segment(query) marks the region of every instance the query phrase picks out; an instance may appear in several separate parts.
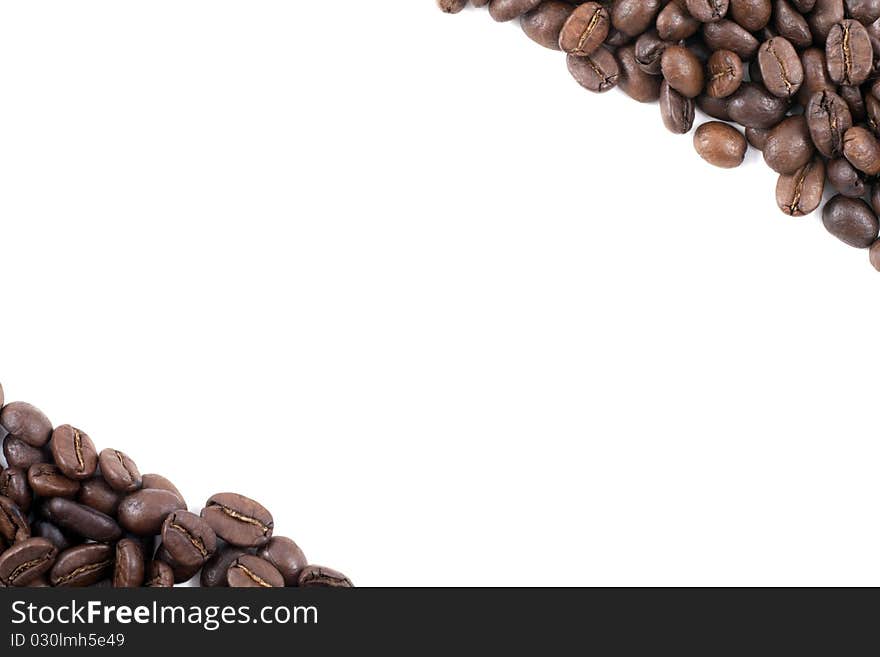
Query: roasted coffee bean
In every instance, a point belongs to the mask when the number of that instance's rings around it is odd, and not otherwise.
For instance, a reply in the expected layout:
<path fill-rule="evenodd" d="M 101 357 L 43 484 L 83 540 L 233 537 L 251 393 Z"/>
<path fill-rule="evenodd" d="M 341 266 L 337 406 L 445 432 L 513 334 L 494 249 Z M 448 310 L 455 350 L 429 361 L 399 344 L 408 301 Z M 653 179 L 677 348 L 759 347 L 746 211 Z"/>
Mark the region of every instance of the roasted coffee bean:
<path fill-rule="evenodd" d="M 804 80 L 798 95 L 798 100 L 802 105 L 806 106 L 814 94 L 823 91 L 837 92 L 837 85 L 828 77 L 824 51 L 817 48 L 809 48 L 802 53 L 801 60 L 804 73 Z"/>
<path fill-rule="evenodd" d="M 437 0 L 437 4 L 442 12 L 452 14 L 458 13 L 466 7 L 468 0 Z"/>
<path fill-rule="evenodd" d="M 803 116 L 793 116 L 787 118 L 771 130 L 767 138 L 763 151 L 765 161 L 770 168 L 781 174 L 791 174 L 804 166 L 812 160 L 814 153 L 814 146 L 809 131 L 806 120 Z"/>
<path fill-rule="evenodd" d="M 826 46 L 826 60 L 829 74 L 832 80 L 840 84 L 849 85 L 859 85 L 866 81 L 872 70 L 873 64 L 873 49 L 867 32 L 862 24 L 855 20 L 847 19 L 833 26 L 828 35 Z"/>
<path fill-rule="evenodd" d="M 183 565 L 202 565 L 216 552 L 216 534 L 206 520 L 188 511 L 175 511 L 165 519 L 162 529 L 162 542 L 171 558 L 174 562 Z"/>
<path fill-rule="evenodd" d="M 352 588 L 353 584 L 346 576 L 339 572 L 322 566 L 311 565 L 302 569 L 299 577 L 298 586 L 305 588 Z"/>
<path fill-rule="evenodd" d="M 866 194 L 867 188 L 863 179 L 859 172 L 844 158 L 837 158 L 829 161 L 827 165 L 827 172 L 828 180 L 840 194 L 852 198 L 861 198 Z"/>
<path fill-rule="evenodd" d="M 848 16 L 858 21 L 864 25 L 868 25 L 880 19 L 880 0 L 845 0 L 845 9 Z"/>
<path fill-rule="evenodd" d="M 783 98 L 790 98 L 797 94 L 804 80 L 804 72 L 800 58 L 791 43 L 783 37 L 776 37 L 765 42 L 761 45 L 758 55 L 758 59 L 764 86 L 774 95 Z"/>
<path fill-rule="evenodd" d="M 729 124 L 715 121 L 702 124 L 694 133 L 694 146 L 699 155 L 710 164 L 722 168 L 734 168 L 739 166 L 743 161 L 748 145 L 743 135 Z"/>
<path fill-rule="evenodd" d="M 661 116 L 664 124 L 669 131 L 678 134 L 685 134 L 691 130 L 695 117 L 695 104 L 693 100 L 684 96 L 670 87 L 667 82 L 663 81 L 660 90 L 660 102 Z"/>
<path fill-rule="evenodd" d="M 869 253 L 869 259 L 871 264 L 875 270 L 880 271 L 880 241 L 876 241 L 870 248 Z"/>
<path fill-rule="evenodd" d="M 228 569 L 236 559 L 249 553 L 240 548 L 228 546 L 218 550 L 202 567 L 200 582 L 202 587 L 228 587 L 227 576 Z"/>
<path fill-rule="evenodd" d="M 630 43 L 633 39 L 627 35 L 621 32 L 612 26 L 609 31 L 609 34 L 605 41 L 605 45 L 613 49 Z"/>
<path fill-rule="evenodd" d="M 29 484 L 28 484 L 26 472 L 20 468 L 10 467 L 0 471 L 0 496 L 4 496 L 12 500 L 25 515 L 30 510 L 33 498 L 33 494 Z"/>
<path fill-rule="evenodd" d="M 200 570 L 200 565 L 186 565 L 175 562 L 166 549 L 164 545 L 160 545 L 156 553 L 155 559 L 167 563 L 171 568 L 173 575 L 174 582 L 179 584 L 190 581 Z"/>
<path fill-rule="evenodd" d="M 247 587 L 262 588 L 284 587 L 285 581 L 280 572 L 269 562 L 256 556 L 250 555 L 243 555 L 232 562 L 227 573 L 227 581 L 229 586 L 235 588 Z"/>
<path fill-rule="evenodd" d="M 762 152 L 765 146 L 767 138 L 771 130 L 752 128 L 745 128 L 745 135 L 748 143 L 758 150 Z"/>
<path fill-rule="evenodd" d="M 96 543 L 82 545 L 70 548 L 60 554 L 50 572 L 49 581 L 53 587 L 82 587 L 94 585 L 112 574 L 114 558 L 114 549 L 108 545 Z"/>
<path fill-rule="evenodd" d="M 661 75 L 661 62 L 663 51 L 671 44 L 660 39 L 656 31 L 649 31 L 638 38 L 635 44 L 635 51 L 636 59 L 643 71 L 651 75 Z"/>
<path fill-rule="evenodd" d="M 770 36 L 781 36 L 787 38 L 796 48 L 808 48 L 813 42 L 813 34 L 806 18 L 801 14 L 786 0 L 774 0 L 773 9 L 774 13 L 773 24 L 776 34 Z"/>
<path fill-rule="evenodd" d="M 855 168 L 870 176 L 880 175 L 880 144 L 872 132 L 860 126 L 855 126 L 846 131 L 844 138 L 844 144 L 843 151 L 846 158 Z"/>
<path fill-rule="evenodd" d="M 662 80 L 659 76 L 652 76 L 643 71 L 636 60 L 635 53 L 635 46 L 627 45 L 619 49 L 616 53 L 620 71 L 619 84 L 621 89 L 632 98 L 640 102 L 652 102 L 658 100 L 660 93 L 660 87 Z"/>
<path fill-rule="evenodd" d="M 62 528 L 84 538 L 104 543 L 114 542 L 122 536 L 121 528 L 113 518 L 92 508 L 64 498 L 52 498 L 43 503 L 43 514 L 48 520 Z"/>
<path fill-rule="evenodd" d="M 65 532 L 55 525 L 47 520 L 37 519 L 33 524 L 32 532 L 33 536 L 47 539 L 61 552 L 73 546 L 74 542 Z"/>
<path fill-rule="evenodd" d="M 177 487 L 169 479 L 157 474 L 151 473 L 143 475 L 142 480 L 142 488 L 147 489 L 157 489 L 169 491 L 175 494 L 181 502 L 181 508 L 186 509 L 188 506 L 185 499 Z"/>
<path fill-rule="evenodd" d="M 690 15 L 681 0 L 671 0 L 658 14 L 656 22 L 656 29 L 661 39 L 672 42 L 677 42 L 690 38 L 700 30 L 701 23 Z"/>
<path fill-rule="evenodd" d="M 825 206 L 823 210 L 823 224 L 830 233 L 848 245 L 858 248 L 868 248 L 877 240 L 880 227 L 877 216 L 867 204 L 862 199 L 853 199 L 839 195 L 832 198 Z"/>
<path fill-rule="evenodd" d="M 770 0 L 730 0 L 730 16 L 734 21 L 745 29 L 751 32 L 756 32 L 767 26 L 772 16 L 772 5 Z"/>
<path fill-rule="evenodd" d="M 18 506 L 9 498 L 4 496 L 0 496 L 0 538 L 8 545 L 20 542 L 31 537 L 31 532 L 27 519 Z"/>
<path fill-rule="evenodd" d="M 63 474 L 72 479 L 79 480 L 88 479 L 95 474 L 98 464 L 98 455 L 93 442 L 86 433 L 70 425 L 62 425 L 54 430 L 50 445 L 54 461 Z"/>
<path fill-rule="evenodd" d="M 807 107 L 805 114 L 812 139 L 817 149 L 824 156 L 828 158 L 835 158 L 843 155 L 844 143 L 844 135 L 853 125 L 851 114 L 846 102 L 838 95 L 829 91 L 823 91 L 816 94 L 812 97 Z"/>
<path fill-rule="evenodd" d="M 139 489 L 142 484 L 142 477 L 134 461 L 127 455 L 120 451 L 112 449 L 103 449 L 99 455 L 99 464 L 103 478 L 112 489 L 122 492 L 132 492 Z"/>
<path fill-rule="evenodd" d="M 586 89 L 596 93 L 603 93 L 617 86 L 619 75 L 619 68 L 616 60 L 612 54 L 604 48 L 600 48 L 588 56 L 567 55 L 568 70 L 577 82 Z"/>
<path fill-rule="evenodd" d="M 201 514 L 217 535 L 229 544 L 244 547 L 255 547 L 265 544 L 272 536 L 274 524 L 272 515 L 258 502 L 238 494 L 230 493 L 220 493 L 209 498 Z"/>
<path fill-rule="evenodd" d="M 77 498 L 80 503 L 95 509 L 105 514 L 112 516 L 116 515 L 119 504 L 123 497 L 121 493 L 112 489 L 102 477 L 95 477 L 91 479 L 83 481 Z"/>
<path fill-rule="evenodd" d="M 859 87 L 845 85 L 841 85 L 838 90 L 838 94 L 846 102 L 852 116 L 854 123 L 862 123 L 866 118 L 866 109 L 865 102 Z"/>
<path fill-rule="evenodd" d="M 586 2 L 575 9 L 562 28 L 559 38 L 559 46 L 564 52 L 578 56 L 586 56 L 591 54 L 600 47 L 608 35 L 611 24 L 609 14 L 606 8 L 596 2 Z"/>
<path fill-rule="evenodd" d="M 138 536 L 148 536 L 160 534 L 164 519 L 171 513 L 185 508 L 178 495 L 170 491 L 159 489 L 142 489 L 125 497 L 119 504 L 117 515 L 120 524 L 127 531 Z"/>
<path fill-rule="evenodd" d="M 724 20 L 704 25 L 703 30 L 703 38 L 710 51 L 725 49 L 736 53 L 741 59 L 746 60 L 752 59 L 756 54 L 759 48 L 759 42 L 753 35 L 732 21 Z"/>
<path fill-rule="evenodd" d="M 729 8 L 729 0 L 686 0 L 687 11 L 697 20 L 704 23 L 711 23 L 721 20 L 726 15 Z"/>
<path fill-rule="evenodd" d="M 729 50 L 718 50 L 710 56 L 707 67 L 707 77 L 706 94 L 714 98 L 725 98 L 733 94 L 741 85 L 743 78 L 743 67 L 742 62 L 738 55 Z"/>
<path fill-rule="evenodd" d="M 678 45 L 674 45 L 665 49 L 661 58 L 661 70 L 664 78 L 671 87 L 688 98 L 696 98 L 702 91 L 705 79 L 703 67 L 696 55 L 686 47 Z"/>
<path fill-rule="evenodd" d="M 8 434 L 3 441 L 3 452 L 9 467 L 13 467 L 18 468 L 26 472 L 34 464 L 48 461 L 47 457 L 43 450 L 32 446 L 28 444 L 19 438 Z"/>
<path fill-rule="evenodd" d="M 636 37 L 650 28 L 664 3 L 659 0 L 615 0 L 612 6 L 611 18 L 614 27 L 630 37 Z"/>
<path fill-rule="evenodd" d="M 285 584 L 292 587 L 297 585 L 300 573 L 308 564 L 305 554 L 291 538 L 276 536 L 259 549 L 256 555 L 273 565 L 283 577 Z"/>
<path fill-rule="evenodd" d="M 16 544 L 0 555 L 0 586 L 15 587 L 26 586 L 51 569 L 58 555 L 58 550 L 51 542 L 43 538 L 30 538 Z"/>
<path fill-rule="evenodd" d="M 524 15 L 521 20 L 521 26 L 526 35 L 537 43 L 549 49 L 560 50 L 559 40 L 563 26 L 573 11 L 573 6 L 560 0 L 546 0 L 537 7 Z"/>
<path fill-rule="evenodd" d="M 10 402 L 0 412 L 0 424 L 11 435 L 34 447 L 43 447 L 50 439 L 52 432 L 52 424 L 43 412 L 28 403 L 22 402 Z"/>
<path fill-rule="evenodd" d="M 745 82 L 728 100 L 728 106 L 731 118 L 745 127 L 768 129 L 774 127 L 784 118 L 789 106 L 786 99 L 779 98 L 771 94 L 761 85 L 757 83 Z"/>
<path fill-rule="evenodd" d="M 46 463 L 32 465 L 27 474 L 29 484 L 34 493 L 40 497 L 54 497 L 75 498 L 80 491 L 80 482 L 65 477 L 55 465 Z"/>
<path fill-rule="evenodd" d="M 821 158 L 817 157 L 793 174 L 783 174 L 779 177 L 776 188 L 776 198 L 777 204 L 781 211 L 787 215 L 795 217 L 804 216 L 811 213 L 817 209 L 823 196 L 825 184 L 825 165 Z"/>
<path fill-rule="evenodd" d="M 112 583 L 114 588 L 137 588 L 143 585 L 145 578 L 145 564 L 144 551 L 140 541 L 132 539 L 124 539 L 116 543 L 114 571 Z"/>
<path fill-rule="evenodd" d="M 696 107 L 709 116 L 718 120 L 726 122 L 732 121 L 729 108 L 730 102 L 729 97 L 725 98 L 713 98 L 705 94 L 696 98 Z"/>
<path fill-rule="evenodd" d="M 542 0 L 491 0 L 488 4 L 490 14 L 495 21 L 504 22 L 513 20 L 534 9 L 540 4 Z"/>
<path fill-rule="evenodd" d="M 807 17 L 810 30 L 814 37 L 815 43 L 820 44 L 825 44 L 830 32 L 834 25 L 844 20 L 845 13 L 844 10 L 843 0 L 817 0 L 815 4 L 814 9 Z"/>
<path fill-rule="evenodd" d="M 880 183 L 875 183 L 872 187 L 870 195 L 870 204 L 876 215 L 880 210 Z"/>
<path fill-rule="evenodd" d="M 167 563 L 157 560 L 152 560 L 147 568 L 144 586 L 154 588 L 169 588 L 174 586 L 174 577 L 172 568 Z"/>

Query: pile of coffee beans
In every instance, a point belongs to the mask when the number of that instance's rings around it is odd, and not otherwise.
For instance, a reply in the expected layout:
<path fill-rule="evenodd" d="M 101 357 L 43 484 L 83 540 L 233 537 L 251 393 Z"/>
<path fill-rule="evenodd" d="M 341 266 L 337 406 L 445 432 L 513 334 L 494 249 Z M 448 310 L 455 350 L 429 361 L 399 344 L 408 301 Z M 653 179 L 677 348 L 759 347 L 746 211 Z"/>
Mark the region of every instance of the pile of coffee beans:
<path fill-rule="evenodd" d="M 776 191 L 777 207 L 788 216 L 801 217 L 819 209 L 828 182 L 835 193 L 822 209 L 823 223 L 830 233 L 852 247 L 868 248 L 871 264 L 880 271 L 880 140 L 880 0 L 606 0 L 586 2 L 563 0 L 472 0 L 472 6 L 486 6 L 496 22 L 519 19 L 526 34 L 541 46 L 566 52 L 569 72 L 586 89 L 599 93 L 618 87 L 639 102 L 659 101 L 662 122 L 671 132 L 685 134 L 693 128 L 696 107 L 715 120 L 701 125 L 694 134 L 694 148 L 707 162 L 726 169 L 741 165 L 750 144 L 763 152 L 765 163 L 779 175 Z M 465 8 L 469 0 L 437 0 L 442 11 L 455 14 Z"/>
<path fill-rule="evenodd" d="M 68 424 L 54 427 L 43 412 L 26 402 L 6 403 L 0 386 L 0 429 L 5 466 L 0 473 L 0 587 L 77 587 L 103 585 L 118 587 L 168 587 L 191 580 L 199 573 L 202 587 L 352 587 L 351 580 L 335 570 L 310 564 L 294 540 L 274 535 L 273 515 L 258 502 L 236 493 L 219 493 L 209 498 L 200 515 L 190 512 L 182 494 L 170 481 L 157 474 L 141 475 L 134 461 L 123 452 L 111 448 L 98 452 L 88 434 Z"/>

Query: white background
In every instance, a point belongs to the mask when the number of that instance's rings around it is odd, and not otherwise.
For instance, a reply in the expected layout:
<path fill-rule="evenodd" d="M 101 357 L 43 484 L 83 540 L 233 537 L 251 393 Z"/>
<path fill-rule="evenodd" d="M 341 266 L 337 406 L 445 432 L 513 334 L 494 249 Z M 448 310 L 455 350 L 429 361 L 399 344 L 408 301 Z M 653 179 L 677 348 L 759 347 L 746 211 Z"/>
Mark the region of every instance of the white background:
<path fill-rule="evenodd" d="M 774 202 L 775 177 L 754 154 L 739 171 L 714 170 L 694 154 L 690 139 L 665 132 L 656 106 L 640 106 L 617 91 L 596 97 L 571 81 L 562 56 L 531 43 L 515 24 L 496 25 L 484 10 L 446 17 L 428 0 L 386 2 L 1 0 L 0 5 L 0 245 L 4 278 L 0 308 L 0 373 L 9 398 L 33 401 L 59 423 L 77 423 L 101 446 L 122 447 L 143 469 L 172 477 L 195 507 L 214 491 L 239 489 L 273 509 L 279 533 L 295 537 L 313 561 L 343 569 L 360 585 L 879 585 L 876 337 L 880 319 L 877 276 L 862 253 L 829 237 L 817 216 L 796 220 L 781 215 Z"/>

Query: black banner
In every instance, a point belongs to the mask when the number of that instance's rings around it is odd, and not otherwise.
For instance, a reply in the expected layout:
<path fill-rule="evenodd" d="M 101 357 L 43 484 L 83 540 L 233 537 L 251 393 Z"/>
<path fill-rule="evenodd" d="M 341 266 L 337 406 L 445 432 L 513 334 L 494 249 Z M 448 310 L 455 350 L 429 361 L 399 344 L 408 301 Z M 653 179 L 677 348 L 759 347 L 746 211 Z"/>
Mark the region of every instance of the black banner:
<path fill-rule="evenodd" d="M 265 653 L 338 654 L 344 651 L 389 650 L 417 655 L 428 651 L 455 655 L 484 651 L 494 654 L 503 649 L 546 655 L 601 649 L 602 654 L 653 654 L 663 652 L 709 655 L 876 654 L 880 643 L 876 635 L 877 591 L 866 589 L 437 589 L 268 590 L 179 588 L 127 590 L 99 589 L 0 589 L 0 656 L 52 652 L 67 654 L 142 654 L 168 650 L 168 657 L 194 649 L 232 654 L 239 650 L 251 657 Z"/>

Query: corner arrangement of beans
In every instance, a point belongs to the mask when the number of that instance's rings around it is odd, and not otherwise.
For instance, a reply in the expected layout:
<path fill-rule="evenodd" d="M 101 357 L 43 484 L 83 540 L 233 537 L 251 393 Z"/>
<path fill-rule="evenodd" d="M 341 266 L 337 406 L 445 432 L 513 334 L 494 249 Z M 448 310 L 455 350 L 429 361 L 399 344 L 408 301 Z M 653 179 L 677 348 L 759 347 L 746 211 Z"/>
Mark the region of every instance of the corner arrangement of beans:
<path fill-rule="evenodd" d="M 132 458 L 113 448 L 98 452 L 88 434 L 70 425 L 53 426 L 45 414 L 25 402 L 6 403 L 0 386 L 0 432 L 6 464 L 0 473 L 0 587 L 78 587 L 108 585 L 121 588 L 144 587 L 170 587 L 190 580 L 200 573 L 200 584 L 206 587 L 352 587 L 351 581 L 338 571 L 308 563 L 304 554 L 293 540 L 273 535 L 274 524 L 272 514 L 259 503 L 236 493 L 220 493 L 210 497 L 200 515 L 189 512 L 181 492 L 168 480 L 157 474 L 141 475 Z"/>
<path fill-rule="evenodd" d="M 472 0 L 472 6 L 486 6 L 496 22 L 519 19 L 526 34 L 540 45 L 566 53 L 569 73 L 585 88 L 598 94 L 618 86 L 638 102 L 659 102 L 663 123 L 672 133 L 687 134 L 693 127 L 696 106 L 715 120 L 700 125 L 694 133 L 694 148 L 709 163 L 726 169 L 742 164 L 749 144 L 762 151 L 766 164 L 777 173 L 776 202 L 782 213 L 798 218 L 819 209 L 828 180 L 835 193 L 822 208 L 823 224 L 830 233 L 852 247 L 869 249 L 870 263 L 880 271 L 880 140 L 880 0 L 606 0 L 595 2 L 552 0 Z M 443 11 L 456 14 L 467 6 L 469 0 L 436 0 Z"/>

